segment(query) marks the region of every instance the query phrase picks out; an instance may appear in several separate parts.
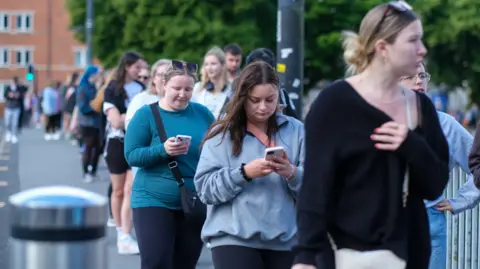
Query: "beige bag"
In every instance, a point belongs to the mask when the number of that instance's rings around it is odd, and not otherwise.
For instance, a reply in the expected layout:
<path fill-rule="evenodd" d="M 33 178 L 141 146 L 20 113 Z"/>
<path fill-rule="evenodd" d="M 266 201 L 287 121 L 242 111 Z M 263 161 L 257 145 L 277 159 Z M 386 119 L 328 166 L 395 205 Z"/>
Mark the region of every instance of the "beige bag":
<path fill-rule="evenodd" d="M 363 251 L 359 251 L 351 249 L 338 249 L 333 239 L 329 233 L 328 235 L 329 239 L 335 253 L 335 257 L 336 269 L 406 269 L 406 261 L 395 255 L 392 251 L 388 250 Z M 409 181 L 409 174 L 407 166 L 403 187 L 403 192 L 402 199 L 403 207 L 406 207 L 408 195 Z M 413 123 L 411 118 L 410 103 L 407 96 L 407 89 L 404 89 L 405 100 L 406 104 L 406 116 L 409 129 L 413 129 Z"/>
<path fill-rule="evenodd" d="M 94 99 L 89 103 L 91 107 L 95 112 L 100 113 L 102 112 L 103 105 L 104 99 L 104 95 L 105 89 L 101 89 L 99 90 L 98 90 L 96 95 Z"/>

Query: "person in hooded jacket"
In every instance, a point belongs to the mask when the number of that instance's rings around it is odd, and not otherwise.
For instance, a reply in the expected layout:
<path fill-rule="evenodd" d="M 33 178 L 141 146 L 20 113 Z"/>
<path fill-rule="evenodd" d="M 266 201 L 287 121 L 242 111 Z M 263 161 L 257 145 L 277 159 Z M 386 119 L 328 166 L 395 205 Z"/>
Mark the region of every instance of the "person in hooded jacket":
<path fill-rule="evenodd" d="M 90 105 L 90 101 L 94 99 L 97 93 L 97 89 L 95 85 L 95 81 L 99 72 L 99 68 L 95 66 L 88 66 L 82 77 L 76 93 L 76 104 L 78 108 L 78 123 L 79 121 L 81 135 L 84 142 L 85 148 L 82 154 L 82 165 L 85 182 L 91 182 L 96 174 L 99 157 L 101 152 L 100 134 L 99 125 L 100 127 L 101 114 L 95 111 Z"/>

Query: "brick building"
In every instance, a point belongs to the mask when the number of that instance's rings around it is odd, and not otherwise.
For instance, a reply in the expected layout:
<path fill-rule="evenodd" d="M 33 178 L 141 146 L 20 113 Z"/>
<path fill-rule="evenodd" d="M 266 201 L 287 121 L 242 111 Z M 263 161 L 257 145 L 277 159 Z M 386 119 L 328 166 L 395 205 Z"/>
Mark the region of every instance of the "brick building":
<path fill-rule="evenodd" d="M 34 64 L 36 71 L 36 84 L 40 90 L 48 83 L 52 81 L 65 81 L 68 75 L 75 71 L 81 72 L 86 63 L 86 46 L 75 40 L 72 32 L 69 28 L 70 18 L 65 6 L 65 0 L 14 0 L 12 1 L 0 1 L 0 88 L 2 99 L 4 88 L 13 76 L 19 76 L 24 82 L 28 64 Z"/>

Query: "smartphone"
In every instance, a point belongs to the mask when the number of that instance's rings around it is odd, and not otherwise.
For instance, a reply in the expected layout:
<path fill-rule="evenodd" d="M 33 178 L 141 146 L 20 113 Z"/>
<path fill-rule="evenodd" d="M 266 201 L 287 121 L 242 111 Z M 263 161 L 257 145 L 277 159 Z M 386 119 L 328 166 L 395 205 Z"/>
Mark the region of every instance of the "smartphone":
<path fill-rule="evenodd" d="M 265 160 L 272 160 L 274 156 L 279 157 L 283 157 L 284 153 L 284 148 L 280 146 L 278 147 L 272 147 L 265 149 L 265 157 L 264 155 Z"/>
<path fill-rule="evenodd" d="M 175 139 L 175 142 L 181 142 L 189 148 L 191 141 L 192 137 L 191 136 L 183 135 L 177 135 Z M 184 153 L 185 156 L 188 153 L 188 148 L 187 151 L 187 152 Z"/>
<path fill-rule="evenodd" d="M 184 142 L 182 143 L 187 144 L 189 145 L 191 141 L 192 137 L 191 136 L 183 135 L 177 135 L 175 141 L 176 142 Z"/>

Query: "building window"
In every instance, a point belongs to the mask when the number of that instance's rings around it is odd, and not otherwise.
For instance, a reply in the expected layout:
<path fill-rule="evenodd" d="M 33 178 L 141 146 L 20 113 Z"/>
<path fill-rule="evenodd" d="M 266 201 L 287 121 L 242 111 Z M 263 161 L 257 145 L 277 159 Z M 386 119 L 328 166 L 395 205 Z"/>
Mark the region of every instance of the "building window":
<path fill-rule="evenodd" d="M 0 48 L 0 67 L 2 67 L 9 66 L 10 62 L 10 50 L 7 48 Z"/>
<path fill-rule="evenodd" d="M 18 65 L 21 65 L 22 63 L 23 58 L 22 55 L 23 55 L 22 51 L 16 51 L 16 55 L 15 59 L 16 59 L 15 63 Z"/>
<path fill-rule="evenodd" d="M 86 67 L 86 49 L 84 48 L 79 48 L 74 50 L 74 61 L 75 67 L 79 68 L 83 68 Z"/>
<path fill-rule="evenodd" d="M 21 14 L 17 14 L 16 17 L 16 26 L 15 30 L 18 32 L 33 32 L 33 14 L 23 13 Z"/>
<path fill-rule="evenodd" d="M 24 60 L 26 65 L 30 64 L 31 62 L 31 51 L 29 50 L 25 50 L 24 55 Z"/>
<path fill-rule="evenodd" d="M 0 32 L 6 32 L 10 30 L 10 16 L 8 14 L 0 12 Z"/>
<path fill-rule="evenodd" d="M 15 65 L 22 66 L 26 66 L 31 63 L 32 63 L 32 56 L 33 52 L 30 49 L 18 48 L 16 49 L 15 50 Z"/>

